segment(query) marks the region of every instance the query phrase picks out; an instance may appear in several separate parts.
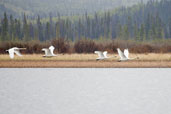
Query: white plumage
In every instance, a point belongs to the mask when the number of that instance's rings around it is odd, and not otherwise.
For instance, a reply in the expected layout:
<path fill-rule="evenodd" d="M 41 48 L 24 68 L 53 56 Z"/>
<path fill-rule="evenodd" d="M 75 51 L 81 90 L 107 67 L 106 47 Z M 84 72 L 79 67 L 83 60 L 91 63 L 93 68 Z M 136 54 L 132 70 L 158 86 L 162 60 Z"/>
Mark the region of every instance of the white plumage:
<path fill-rule="evenodd" d="M 50 48 L 43 48 L 42 51 L 45 51 L 45 55 L 42 57 L 51 57 L 56 56 L 53 51 L 54 51 L 55 47 L 53 46 L 48 47 Z"/>
<path fill-rule="evenodd" d="M 123 61 L 137 59 L 135 58 L 129 58 L 129 50 L 128 49 L 124 49 L 124 54 L 118 47 L 117 49 L 120 59 L 120 61 Z"/>
<path fill-rule="evenodd" d="M 109 58 L 110 58 L 112 57 L 108 57 L 107 54 L 109 52 L 105 51 L 103 52 L 101 51 L 95 51 L 94 53 L 98 54 L 99 57 L 95 59 L 97 60 L 101 60 Z"/>
<path fill-rule="evenodd" d="M 124 49 L 124 55 L 125 55 L 128 60 L 129 58 L 129 53 L 128 49 Z"/>
<path fill-rule="evenodd" d="M 121 61 L 126 60 L 127 60 L 127 58 L 123 52 L 118 48 L 117 49 L 118 53 Z"/>
<path fill-rule="evenodd" d="M 27 48 L 22 48 L 15 47 L 11 48 L 5 51 L 8 51 L 9 53 L 10 58 L 13 59 L 14 58 L 14 54 L 15 54 L 21 57 L 22 56 L 20 52 L 20 50 L 26 49 Z"/>

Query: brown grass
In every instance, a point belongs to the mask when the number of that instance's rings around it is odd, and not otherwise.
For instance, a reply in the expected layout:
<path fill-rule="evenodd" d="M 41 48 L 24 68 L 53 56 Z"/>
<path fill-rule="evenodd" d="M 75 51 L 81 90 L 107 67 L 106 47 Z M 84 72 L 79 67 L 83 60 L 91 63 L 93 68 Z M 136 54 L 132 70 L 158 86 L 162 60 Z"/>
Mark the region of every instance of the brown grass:
<path fill-rule="evenodd" d="M 104 61 L 97 61 L 99 62 L 93 61 L 0 61 L 0 67 L 3 68 L 171 68 L 171 62 L 161 61 L 151 61 L 141 62 L 143 61 L 137 62 L 133 61 L 127 62 L 120 62 L 112 61 L 114 62 Z"/>
<path fill-rule="evenodd" d="M 31 68 L 34 67 L 47 67 L 66 68 L 93 68 L 91 67 L 98 68 L 149 68 L 160 67 L 171 68 L 171 55 L 170 53 L 164 54 L 148 53 L 150 54 L 131 54 L 130 57 L 139 57 L 139 59 L 137 60 L 128 61 L 124 62 L 118 62 L 119 57 L 115 58 L 107 59 L 109 60 L 96 61 L 97 55 L 93 54 L 58 54 L 58 56 L 57 57 L 49 58 L 43 58 L 42 55 L 38 54 L 28 55 L 23 55 L 23 57 L 19 57 L 15 56 L 16 57 L 12 60 L 10 59 L 8 55 L 0 55 L 0 66 L 1 68 L 8 67 L 20 67 L 18 68 L 27 67 Z M 113 56 L 113 54 L 109 54 L 109 56 Z"/>
<path fill-rule="evenodd" d="M 4 51 L 12 47 L 20 47 L 27 48 L 27 50 L 23 51 L 23 53 L 28 54 L 34 54 L 32 53 L 40 54 L 42 53 L 41 49 L 49 47 L 51 45 L 55 46 L 55 50 L 53 51 L 60 53 L 92 53 L 97 50 L 102 51 L 107 51 L 111 53 L 115 53 L 117 52 L 116 48 L 120 48 L 122 49 L 129 48 L 129 51 L 132 53 L 171 53 L 171 40 L 158 41 L 154 42 L 145 42 L 127 41 L 120 40 L 114 39 L 116 40 L 102 41 L 98 41 L 87 39 L 82 39 L 75 42 L 69 41 L 65 39 L 61 38 L 57 39 L 53 39 L 52 41 L 43 42 L 37 41 L 21 42 L 23 41 L 9 42 L 0 42 L 0 53 L 5 55 L 6 51 Z"/>

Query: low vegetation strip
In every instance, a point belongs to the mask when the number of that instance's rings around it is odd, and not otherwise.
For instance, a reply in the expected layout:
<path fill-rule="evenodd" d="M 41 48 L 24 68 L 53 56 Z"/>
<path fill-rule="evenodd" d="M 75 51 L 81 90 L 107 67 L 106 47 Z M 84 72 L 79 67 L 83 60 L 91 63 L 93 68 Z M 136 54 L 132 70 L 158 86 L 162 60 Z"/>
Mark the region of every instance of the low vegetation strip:
<path fill-rule="evenodd" d="M 73 61 L 32 61 L 28 60 L 30 61 L 0 61 L 0 68 L 171 68 L 171 61 L 167 62 L 169 61 L 132 61 L 122 62 L 112 61 L 114 62 L 106 61 Z"/>
<path fill-rule="evenodd" d="M 115 53 L 113 54 L 109 54 L 109 56 L 115 55 L 117 56 L 116 58 L 112 58 L 105 60 L 100 61 L 96 61 L 97 55 L 93 54 L 58 54 L 57 57 L 47 58 L 42 57 L 42 55 L 38 54 L 31 54 L 23 55 L 23 57 L 21 57 L 15 56 L 15 58 L 11 60 L 7 54 L 3 55 L 0 55 L 0 68 L 171 68 L 171 53 L 159 54 L 154 53 L 144 54 L 130 54 L 130 57 L 139 57 L 139 59 L 130 61 L 122 62 L 118 62 L 119 58 L 117 54 Z"/>
<path fill-rule="evenodd" d="M 47 48 L 52 45 L 55 47 L 55 53 L 60 53 L 64 54 L 73 53 L 81 53 L 79 54 L 86 53 L 94 53 L 94 51 L 107 51 L 111 53 L 116 53 L 117 51 L 116 49 L 118 48 L 123 49 L 128 48 L 131 54 L 132 53 L 143 53 L 141 54 L 148 53 L 171 53 L 171 40 L 158 41 L 148 42 L 139 42 L 128 40 L 126 41 L 117 39 L 115 40 L 99 41 L 87 39 L 83 39 L 73 42 L 62 38 L 58 38 L 51 41 L 46 42 L 32 41 L 24 42 L 20 41 L 12 42 L 9 41 L 5 42 L 0 42 L 0 54 L 5 54 L 7 49 L 14 47 L 22 48 L 26 48 L 26 50 L 21 53 L 30 54 L 43 54 L 42 49 L 43 48 Z"/>
<path fill-rule="evenodd" d="M 0 57 L 0 61 L 96 61 L 96 58 L 98 58 L 98 55 L 94 54 L 57 54 L 57 56 L 55 57 L 51 57 L 49 58 L 43 57 L 43 53 L 42 55 L 40 54 L 27 54 L 22 56 L 22 57 L 17 56 L 16 55 L 14 59 L 10 59 L 9 55 L 7 54 L 1 54 Z M 159 53 L 155 53 L 139 54 L 134 54 L 130 53 L 130 57 L 133 58 L 137 57 L 140 59 L 136 60 L 133 61 L 171 61 L 171 53 L 164 53 L 166 54 Z M 119 55 L 116 53 L 109 53 L 108 55 L 109 57 L 114 55 L 115 56 L 117 57 L 114 57 L 108 59 L 103 61 L 118 61 L 119 59 Z"/>

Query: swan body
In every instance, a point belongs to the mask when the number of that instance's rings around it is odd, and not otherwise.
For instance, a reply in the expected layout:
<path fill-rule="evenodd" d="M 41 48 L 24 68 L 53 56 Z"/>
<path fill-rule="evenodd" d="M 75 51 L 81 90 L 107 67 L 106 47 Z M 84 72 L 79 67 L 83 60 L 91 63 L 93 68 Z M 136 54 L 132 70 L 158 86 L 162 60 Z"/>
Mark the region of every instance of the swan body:
<path fill-rule="evenodd" d="M 42 57 L 51 57 L 56 56 L 54 53 L 54 51 L 55 47 L 53 46 L 48 47 L 50 48 L 44 48 L 41 50 L 45 52 L 45 55 Z"/>
<path fill-rule="evenodd" d="M 128 49 L 124 49 L 124 52 L 122 52 L 118 47 L 117 49 L 120 59 L 120 61 L 124 61 L 136 59 L 137 58 L 129 58 L 129 50 Z"/>
<path fill-rule="evenodd" d="M 12 48 L 11 48 L 7 50 L 6 50 L 9 54 L 9 56 L 12 60 L 14 58 L 14 54 L 15 54 L 21 57 L 22 56 L 20 52 L 20 50 L 23 50 L 27 48 L 22 48 L 14 47 Z"/>
<path fill-rule="evenodd" d="M 94 53 L 98 54 L 99 57 L 95 59 L 98 60 L 102 60 L 107 59 L 112 57 L 108 57 L 107 54 L 109 52 L 105 51 L 103 52 L 101 51 L 95 51 Z"/>

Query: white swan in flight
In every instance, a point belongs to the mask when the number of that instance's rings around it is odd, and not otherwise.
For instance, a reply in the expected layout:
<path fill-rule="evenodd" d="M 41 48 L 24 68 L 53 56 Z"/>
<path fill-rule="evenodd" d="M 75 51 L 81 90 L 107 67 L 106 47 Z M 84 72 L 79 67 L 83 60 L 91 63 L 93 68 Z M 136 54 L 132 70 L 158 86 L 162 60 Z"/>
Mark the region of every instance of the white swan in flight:
<path fill-rule="evenodd" d="M 14 54 L 15 54 L 21 57 L 22 56 L 20 52 L 20 50 L 23 50 L 27 48 L 22 48 L 14 47 L 12 48 L 11 48 L 7 50 L 6 50 L 9 54 L 9 56 L 12 60 L 14 58 Z"/>
<path fill-rule="evenodd" d="M 124 54 L 118 47 L 117 50 L 120 57 L 120 61 L 124 61 L 129 60 L 138 59 L 138 57 L 136 58 L 129 58 L 129 53 L 128 49 L 124 49 Z"/>
<path fill-rule="evenodd" d="M 51 57 L 56 56 L 53 51 L 54 51 L 55 47 L 53 46 L 48 47 L 50 48 L 43 48 L 42 51 L 45 51 L 45 55 L 42 57 Z"/>
<path fill-rule="evenodd" d="M 94 53 L 98 54 L 99 57 L 95 59 L 97 60 L 101 60 L 111 58 L 116 56 L 114 56 L 108 57 L 107 54 L 109 52 L 105 51 L 103 52 L 101 51 L 95 51 Z"/>

